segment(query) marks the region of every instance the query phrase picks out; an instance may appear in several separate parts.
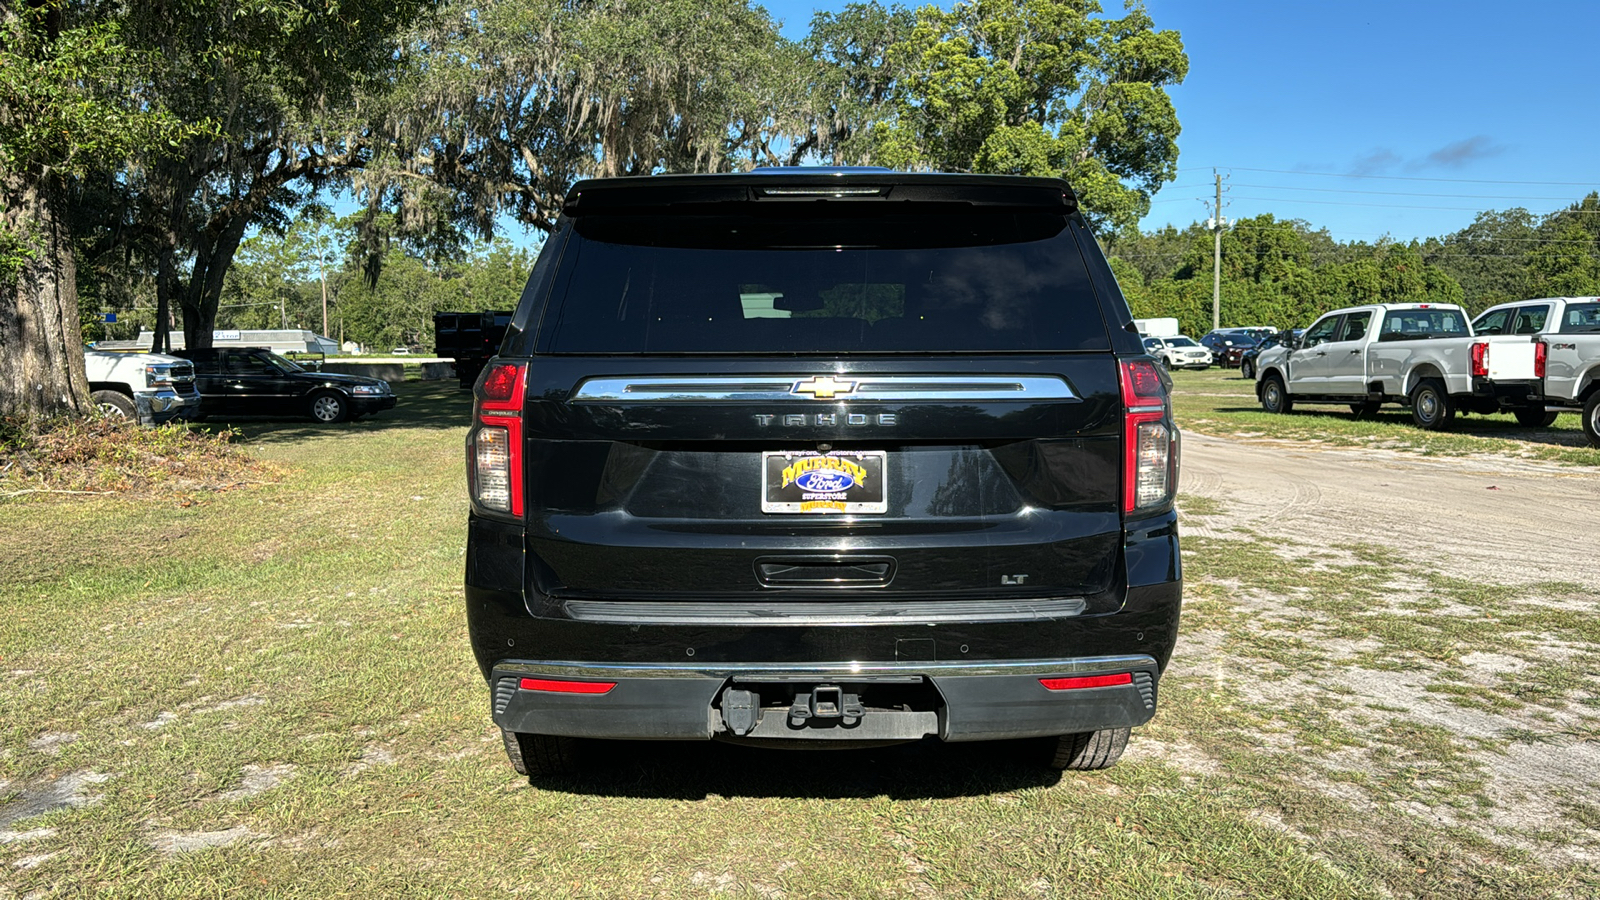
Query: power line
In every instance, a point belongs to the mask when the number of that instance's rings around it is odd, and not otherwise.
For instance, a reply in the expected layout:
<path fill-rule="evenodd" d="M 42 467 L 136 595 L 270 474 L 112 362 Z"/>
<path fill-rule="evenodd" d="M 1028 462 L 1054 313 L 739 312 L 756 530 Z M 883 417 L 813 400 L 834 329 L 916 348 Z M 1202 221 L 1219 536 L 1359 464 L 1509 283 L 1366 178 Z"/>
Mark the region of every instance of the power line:
<path fill-rule="evenodd" d="M 1322 201 L 1293 198 L 1251 197 L 1241 196 L 1236 199 L 1278 203 L 1350 206 L 1369 208 L 1460 211 L 1475 212 L 1484 212 L 1480 207 L 1459 207 L 1383 204 L 1330 201 Z M 1600 214 L 1600 210 L 1558 210 L 1546 215 L 1569 214 Z"/>
<path fill-rule="evenodd" d="M 1242 184 L 1235 185 L 1241 187 L 1309 192 L 1392 196 L 1464 199 L 1517 200 L 1556 201 L 1571 202 L 1572 197 L 1537 197 L 1521 195 L 1491 195 L 1445 194 L 1407 192 L 1367 191 L 1326 188 L 1298 187 L 1286 185 Z"/>
<path fill-rule="evenodd" d="M 1393 176 L 1345 173 L 1331 173 L 1224 166 L 1208 167 L 1199 168 L 1187 167 L 1176 170 L 1190 172 L 1217 169 L 1303 176 L 1320 177 L 1363 178 L 1371 179 L 1455 183 L 1549 186 L 1573 186 L 1588 187 L 1592 190 L 1600 188 L 1600 183 L 1594 182 L 1517 181 L 1503 180 L 1434 178 L 1409 176 Z"/>

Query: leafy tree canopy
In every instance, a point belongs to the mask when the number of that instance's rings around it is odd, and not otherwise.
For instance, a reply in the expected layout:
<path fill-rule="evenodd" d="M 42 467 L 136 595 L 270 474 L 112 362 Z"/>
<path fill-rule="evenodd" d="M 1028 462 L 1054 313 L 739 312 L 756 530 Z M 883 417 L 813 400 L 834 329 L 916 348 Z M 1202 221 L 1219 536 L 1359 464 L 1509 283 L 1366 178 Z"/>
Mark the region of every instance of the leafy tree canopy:
<path fill-rule="evenodd" d="M 918 10 L 914 27 L 886 56 L 898 80 L 887 115 L 873 126 L 872 161 L 890 167 L 1067 177 L 1078 194 L 1085 214 L 1094 224 L 1114 228 L 1130 226 L 1148 211 L 1150 195 L 1176 176 L 1178 121 L 1165 87 L 1182 82 L 1189 63 L 1178 32 L 1157 30 L 1141 2 L 1129 3 L 1123 18 L 1105 18 L 1096 0 L 968 0 L 945 12 L 931 5 Z"/>

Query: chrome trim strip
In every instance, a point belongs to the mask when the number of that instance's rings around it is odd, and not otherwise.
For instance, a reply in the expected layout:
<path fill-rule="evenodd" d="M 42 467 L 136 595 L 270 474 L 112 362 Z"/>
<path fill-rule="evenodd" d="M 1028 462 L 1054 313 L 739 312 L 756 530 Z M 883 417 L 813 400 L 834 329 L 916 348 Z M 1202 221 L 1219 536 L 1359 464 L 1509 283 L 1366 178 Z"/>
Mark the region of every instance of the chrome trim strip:
<path fill-rule="evenodd" d="M 851 676 L 920 674 L 933 677 L 1022 676 L 1089 674 L 1157 668 L 1155 660 L 1146 654 L 1045 660 L 1036 659 L 971 662 L 874 661 L 821 663 L 772 663 L 738 662 L 695 664 L 636 664 L 552 661 L 502 661 L 494 666 L 494 675 L 550 675 L 568 677 L 642 678 L 725 678 L 738 674 L 757 673 L 847 680 Z"/>
<path fill-rule="evenodd" d="M 841 401 L 855 399 L 871 401 L 1081 401 L 1061 376 L 884 376 L 843 374 L 836 376 L 744 376 L 685 378 L 666 376 L 601 377 L 584 380 L 571 395 L 571 403 L 811 401 Z M 813 385 L 822 378 L 830 378 L 829 384 L 849 385 L 849 389 L 830 391 L 826 397 L 814 397 L 799 388 Z"/>
<path fill-rule="evenodd" d="M 918 623 L 1046 621 L 1079 616 L 1086 610 L 1086 601 L 1080 598 L 1000 601 L 934 601 L 888 605 L 874 602 L 788 601 L 753 603 L 683 603 L 667 601 L 605 601 L 567 600 L 564 606 L 570 618 L 580 621 L 658 625 L 854 625 Z M 879 588 L 883 585 L 839 585 L 854 589 Z M 806 585 L 812 590 L 831 588 L 825 585 Z"/>

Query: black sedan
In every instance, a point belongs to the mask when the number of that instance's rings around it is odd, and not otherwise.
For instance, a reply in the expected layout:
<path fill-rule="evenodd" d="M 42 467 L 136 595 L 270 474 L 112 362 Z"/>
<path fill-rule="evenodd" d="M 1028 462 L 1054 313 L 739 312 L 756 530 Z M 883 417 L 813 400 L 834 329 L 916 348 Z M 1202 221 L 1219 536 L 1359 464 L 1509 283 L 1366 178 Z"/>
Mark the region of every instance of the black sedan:
<path fill-rule="evenodd" d="M 178 351 L 174 354 L 190 359 L 194 364 L 197 387 L 201 396 L 201 414 L 286 415 L 307 415 L 321 423 L 334 423 L 394 407 L 398 401 L 387 383 L 380 379 L 354 375 L 312 372 L 265 348 L 244 347 Z"/>
<path fill-rule="evenodd" d="M 1256 360 L 1262 352 L 1273 347 L 1293 342 L 1304 329 L 1283 330 L 1271 337 L 1265 338 L 1242 354 L 1239 365 L 1242 377 L 1246 379 L 1254 379 L 1256 375 Z"/>
<path fill-rule="evenodd" d="M 1200 343 L 1211 350 L 1216 361 L 1225 368 L 1239 367 L 1242 356 L 1249 350 L 1255 347 L 1258 342 L 1256 338 L 1245 332 L 1239 331 L 1213 331 L 1204 336 Z"/>

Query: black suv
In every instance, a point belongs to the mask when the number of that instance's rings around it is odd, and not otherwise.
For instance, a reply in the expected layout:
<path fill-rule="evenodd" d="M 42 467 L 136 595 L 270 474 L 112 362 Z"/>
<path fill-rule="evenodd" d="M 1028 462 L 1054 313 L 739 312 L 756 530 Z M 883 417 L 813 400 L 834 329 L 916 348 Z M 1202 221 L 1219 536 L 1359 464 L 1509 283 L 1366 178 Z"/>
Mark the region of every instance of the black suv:
<path fill-rule="evenodd" d="M 396 407 L 397 399 L 386 382 L 375 377 L 310 371 L 264 347 L 176 350 L 176 355 L 189 359 L 194 363 L 197 387 L 201 396 L 201 414 L 306 415 L 319 422 L 329 424 Z"/>
<path fill-rule="evenodd" d="M 776 169 L 746 174 L 589 180 L 576 185 L 534 268 L 502 347 L 478 381 L 467 452 L 470 505 L 465 590 L 470 636 L 512 764 L 525 775 L 557 774 L 577 764 L 582 738 L 717 740 L 786 747 L 1022 738 L 1056 768 L 1101 769 L 1119 758 L 1132 727 L 1148 721 L 1180 621 L 1181 570 L 1173 502 L 1178 452 L 1165 375 L 1143 350 L 1126 304 L 1067 183 L 1056 179 L 895 173 L 885 170 Z"/>

